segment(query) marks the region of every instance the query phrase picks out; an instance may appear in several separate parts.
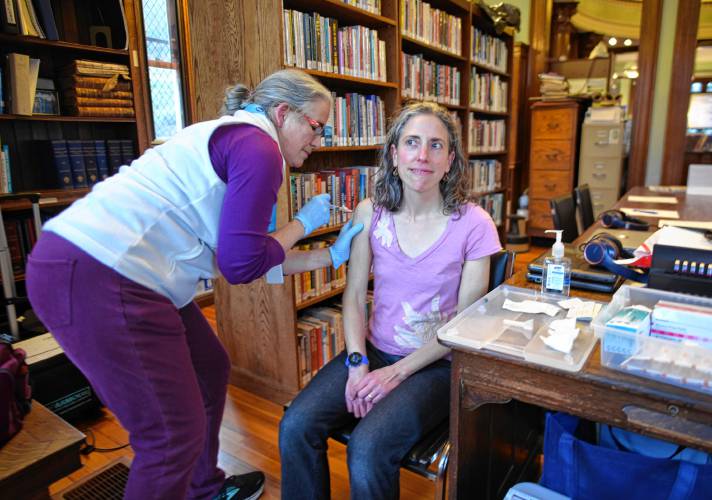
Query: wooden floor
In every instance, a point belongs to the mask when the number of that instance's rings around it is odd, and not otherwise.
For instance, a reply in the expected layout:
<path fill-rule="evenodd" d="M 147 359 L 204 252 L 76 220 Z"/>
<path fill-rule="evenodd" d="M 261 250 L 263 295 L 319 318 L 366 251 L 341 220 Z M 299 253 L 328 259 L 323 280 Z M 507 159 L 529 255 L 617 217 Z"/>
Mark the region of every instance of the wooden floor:
<path fill-rule="evenodd" d="M 229 474 L 238 474 L 254 470 L 262 470 L 268 478 L 263 499 L 276 499 L 280 497 L 280 467 L 278 445 L 278 425 L 283 411 L 280 406 L 230 385 L 221 432 L 221 450 L 218 463 Z M 103 416 L 87 421 L 74 423 L 81 431 L 91 430 L 96 438 L 95 446 L 101 448 L 111 448 L 128 443 L 128 435 L 111 412 L 104 410 Z M 131 447 L 107 453 L 95 452 L 82 457 L 83 468 L 50 486 L 50 493 L 54 494 L 105 465 L 115 458 L 122 456 L 133 457 Z M 329 455 L 331 478 L 332 499 L 348 499 L 348 474 L 346 463 L 345 446 L 330 440 Z M 401 497 L 409 500 L 431 499 L 434 494 L 434 485 L 426 479 L 407 471 L 401 471 Z M 522 269 L 545 249 L 532 246 L 529 252 L 518 254 L 515 263 L 515 271 Z M 211 325 L 215 328 L 215 308 L 210 306 L 202 309 Z"/>

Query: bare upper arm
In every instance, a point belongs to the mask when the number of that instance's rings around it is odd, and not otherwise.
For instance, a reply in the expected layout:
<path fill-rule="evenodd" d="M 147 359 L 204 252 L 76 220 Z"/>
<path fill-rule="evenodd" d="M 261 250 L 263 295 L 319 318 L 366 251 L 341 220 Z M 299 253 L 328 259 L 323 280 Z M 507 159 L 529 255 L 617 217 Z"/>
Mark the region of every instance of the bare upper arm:
<path fill-rule="evenodd" d="M 472 261 L 465 261 L 462 271 L 458 296 L 458 312 L 460 312 L 484 295 L 487 291 L 489 280 L 490 257 L 486 256 Z"/>
<path fill-rule="evenodd" d="M 364 229 L 352 239 L 350 257 L 348 265 L 346 289 L 343 296 L 346 300 L 350 298 L 364 298 L 367 290 L 372 257 L 369 238 L 369 233 L 373 212 L 373 205 L 370 199 L 365 199 L 359 203 L 353 215 L 353 224 L 364 223 Z"/>

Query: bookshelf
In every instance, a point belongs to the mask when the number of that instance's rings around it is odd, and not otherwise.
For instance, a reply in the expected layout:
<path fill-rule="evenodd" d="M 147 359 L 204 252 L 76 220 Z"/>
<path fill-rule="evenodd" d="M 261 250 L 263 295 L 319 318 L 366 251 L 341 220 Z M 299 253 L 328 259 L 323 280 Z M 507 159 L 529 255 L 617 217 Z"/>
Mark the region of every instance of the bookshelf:
<path fill-rule="evenodd" d="M 497 188 L 475 193 L 482 207 L 489 211 L 498 227 L 501 241 L 505 239 L 507 196 L 512 190 L 513 177 L 509 167 L 508 158 L 511 138 L 512 88 L 511 75 L 514 49 L 513 44 L 513 36 L 510 32 L 497 33 L 490 20 L 478 5 L 473 4 L 471 8 L 468 41 L 468 56 L 469 67 L 467 73 L 470 100 L 467 125 L 468 135 L 467 149 L 470 160 L 493 160 L 499 163 L 500 179 Z M 502 123 L 496 133 L 502 132 L 504 136 L 501 141 L 496 141 L 488 147 L 480 148 L 472 134 L 473 129 L 483 122 L 487 124 Z"/>
<path fill-rule="evenodd" d="M 50 140 L 94 141 L 131 140 L 132 156 L 137 157 L 149 144 L 142 86 L 144 69 L 137 53 L 140 26 L 136 21 L 140 4 L 134 0 L 117 0 L 115 5 L 109 0 L 101 2 L 101 6 L 111 6 L 111 10 L 121 13 L 118 2 L 123 2 L 126 29 L 122 26 L 123 20 L 107 19 L 116 44 L 125 37 L 127 48 L 106 48 L 90 44 L 89 26 L 92 22 L 90 13 L 97 5 L 87 0 L 63 0 L 52 3 L 59 40 L 54 40 L 0 31 L 0 59 L 5 106 L 4 113 L 0 114 L 0 143 L 8 148 L 13 192 L 40 192 L 40 208 L 44 216 L 55 214 L 90 191 L 90 186 L 61 189 L 59 176 L 54 164 Z M 79 59 L 89 60 L 104 64 L 119 64 L 127 66 L 131 81 L 127 86 L 131 92 L 133 117 L 98 116 L 71 116 L 61 104 L 63 91 L 59 81 L 62 68 Z M 13 75 L 7 54 L 22 54 L 39 61 L 39 78 L 50 79 L 55 85 L 60 114 L 11 114 L 10 99 Z M 2 202 L 5 226 L 17 225 L 9 230 L 21 239 L 15 247 L 11 246 L 14 262 L 24 268 L 24 259 L 33 241 L 27 238 L 28 229 L 24 225 L 30 214 L 30 203 L 20 201 Z M 22 281 L 23 273 L 15 272 L 16 280 Z M 20 252 L 21 260 L 15 255 Z"/>
<path fill-rule="evenodd" d="M 458 33 L 451 31 L 432 42 L 426 36 L 407 30 L 405 17 L 407 5 L 401 0 L 380 0 L 380 14 L 335 0 L 270 0 L 266 3 L 250 0 L 243 8 L 244 14 L 229 14 L 220 26 L 209 25 L 209 12 L 193 12 L 193 53 L 197 57 L 214 53 L 215 48 L 197 40 L 201 31 L 216 30 L 217 35 L 230 32 L 230 23 L 245 25 L 248 12 L 276 9 L 313 13 L 336 20 L 338 27 L 360 25 L 376 31 L 378 39 L 385 41 L 386 78 L 381 80 L 328 71 L 323 68 L 300 68 L 319 79 L 325 86 L 338 95 L 349 92 L 377 95 L 383 102 L 386 116 L 391 117 L 404 102 L 411 100 L 437 100 L 456 115 L 462 126 L 465 152 L 469 151 L 468 140 L 472 117 L 503 120 L 505 128 L 509 125 L 510 94 L 503 96 L 504 110 L 472 109 L 470 92 L 471 70 L 475 67 L 484 74 L 496 75 L 501 81 L 508 81 L 511 66 L 512 36 L 496 35 L 478 7 L 464 0 L 431 0 L 431 7 L 458 24 Z M 221 279 L 216 282 L 216 302 L 218 335 L 228 351 L 232 364 L 231 383 L 279 403 L 283 403 L 293 398 L 305 382 L 300 371 L 300 320 L 311 308 L 324 306 L 340 296 L 345 287 L 337 285 L 317 296 L 298 301 L 295 297 L 296 278 L 286 277 L 284 285 L 266 285 L 262 279 L 250 285 L 231 286 Z M 271 47 L 282 45 L 281 52 L 255 49 L 261 59 L 252 64 L 237 56 L 233 63 L 238 74 L 249 76 L 253 84 L 276 69 L 294 66 L 285 64 L 285 50 L 290 50 L 290 41 L 285 42 L 285 18 L 272 14 L 271 18 L 264 14 L 254 19 L 255 29 L 247 29 L 243 38 L 233 45 Z M 335 170 L 341 167 L 375 165 L 380 146 L 370 144 L 359 146 L 328 146 L 316 150 L 299 171 L 306 174 Z M 503 40 L 508 52 L 502 67 L 492 67 L 471 59 L 471 30 L 473 26 Z M 427 70 L 440 77 L 439 86 L 416 98 L 405 86 L 402 54 L 421 56 L 428 64 Z M 471 191 L 473 198 L 499 196 L 503 199 L 507 190 L 506 161 L 508 147 L 506 136 L 502 148 L 492 152 L 479 152 L 469 155 L 472 160 L 497 160 L 501 164 L 499 184 Z M 291 218 L 292 195 L 289 183 L 289 171 L 278 200 L 278 225 Z M 204 74 L 195 83 L 218 92 L 223 89 L 214 82 L 214 75 Z M 315 231 L 309 239 L 337 235 L 340 224 Z M 450 48 L 455 39 L 459 39 L 459 50 Z M 453 76 L 459 71 L 459 85 Z M 226 47 L 232 47 L 234 42 L 225 42 Z"/>

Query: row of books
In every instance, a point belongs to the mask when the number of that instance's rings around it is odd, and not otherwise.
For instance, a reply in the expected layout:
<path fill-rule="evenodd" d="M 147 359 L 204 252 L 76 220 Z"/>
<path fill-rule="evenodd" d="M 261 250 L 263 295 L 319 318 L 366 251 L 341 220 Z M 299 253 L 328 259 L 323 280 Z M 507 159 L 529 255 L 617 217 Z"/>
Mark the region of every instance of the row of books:
<path fill-rule="evenodd" d="M 315 12 L 311 14 L 294 10 L 283 9 L 284 55 L 284 65 L 382 81 L 386 81 L 386 42 L 378 39 L 378 31 L 362 26 L 348 26 L 340 28 L 336 19 L 323 16 Z"/>
<path fill-rule="evenodd" d="M 485 160 L 473 159 L 468 162 L 468 174 L 470 182 L 469 188 L 474 194 L 502 189 L 502 165 L 500 161 L 492 159 Z"/>
<path fill-rule="evenodd" d="M 505 131 L 506 129 L 505 120 L 497 120 L 477 119 L 473 113 L 470 113 L 469 146 L 469 152 L 474 153 L 503 152 L 505 149 Z"/>
<path fill-rule="evenodd" d="M 493 194 L 484 195 L 478 198 L 477 202 L 484 210 L 488 212 L 497 227 L 501 226 L 503 219 L 503 213 L 504 197 L 503 193 L 497 193 Z"/>
<path fill-rule="evenodd" d="M 425 100 L 454 105 L 460 105 L 461 77 L 460 72 L 456 67 L 441 64 L 425 59 L 422 54 L 411 55 L 401 52 L 402 93 L 404 97 L 421 100 Z"/>
<path fill-rule="evenodd" d="M 471 57 L 474 62 L 493 68 L 502 72 L 507 72 L 508 54 L 508 49 L 505 41 L 484 32 L 472 26 L 471 31 Z"/>
<path fill-rule="evenodd" d="M 27 261 L 27 257 L 36 241 L 36 230 L 32 214 L 29 215 L 4 217 L 4 227 L 7 240 L 8 249 L 10 253 L 12 270 L 14 276 L 18 276 L 24 273 Z M 46 214 L 41 214 L 41 219 L 43 223 L 48 217 Z"/>
<path fill-rule="evenodd" d="M 343 309 L 341 303 L 335 303 L 328 306 L 310 308 L 304 311 L 297 320 L 298 365 L 301 387 L 305 386 L 317 372 L 321 368 L 345 348 L 345 342 L 343 320 Z M 367 323 L 373 307 L 373 293 L 369 291 L 367 295 L 365 317 Z"/>
<path fill-rule="evenodd" d="M 492 73 L 482 72 L 475 67 L 471 69 L 470 92 L 471 100 L 470 105 L 478 109 L 486 111 L 507 112 L 508 88 L 508 83 L 498 75 Z"/>
<path fill-rule="evenodd" d="M 297 274 L 294 277 L 295 303 L 298 305 L 310 299 L 321 296 L 331 291 L 339 288 L 345 286 L 346 280 L 346 266 L 342 266 L 337 270 L 333 266 L 329 266 Z M 328 247 L 334 244 L 337 236 L 334 233 L 310 240 L 297 246 L 298 249 L 304 251 L 315 250 Z"/>
<path fill-rule="evenodd" d="M 311 173 L 307 172 L 290 174 L 291 214 L 295 214 L 315 195 L 326 193 L 331 195 L 332 204 L 338 207 L 345 207 L 350 210 L 354 210 L 360 201 L 371 196 L 373 192 L 377 167 L 365 166 L 343 168 L 336 170 L 325 170 Z M 340 210 L 334 210 L 329 225 L 332 226 L 342 224 L 348 221 L 350 217 L 350 213 Z"/>
<path fill-rule="evenodd" d="M 444 11 L 434 8 L 428 3 L 421 0 L 401 0 L 401 10 L 400 17 L 402 34 L 409 37 L 458 55 L 462 54 L 462 19 Z"/>
<path fill-rule="evenodd" d="M 133 96 L 128 65 L 77 59 L 60 69 L 58 73 L 62 99 L 62 106 L 65 113 L 72 116 L 134 117 L 134 111 Z"/>
<path fill-rule="evenodd" d="M 366 10 L 375 14 L 380 15 L 381 13 L 381 0 L 341 0 L 343 3 Z"/>
<path fill-rule="evenodd" d="M 12 183 L 11 168 L 9 146 L 8 144 L 2 144 L 2 141 L 0 137 L 0 193 L 4 194 L 8 193 L 12 193 Z"/>
<path fill-rule="evenodd" d="M 58 178 L 58 184 L 60 188 L 68 189 L 88 187 L 107 178 L 117 172 L 121 166 L 130 164 L 135 157 L 134 142 L 129 139 L 115 140 L 49 140 L 50 153 Z"/>
<path fill-rule="evenodd" d="M 346 93 L 342 97 L 332 92 L 334 103 L 321 140 L 322 146 L 362 146 L 382 144 L 385 140 L 386 128 L 385 106 L 383 101 L 378 95 L 364 95 L 356 93 Z"/>
<path fill-rule="evenodd" d="M 2 32 L 10 34 L 17 34 L 38 37 L 43 39 L 56 40 L 59 38 L 55 19 L 53 14 L 51 0 L 4 0 L 0 9 L 0 28 Z"/>

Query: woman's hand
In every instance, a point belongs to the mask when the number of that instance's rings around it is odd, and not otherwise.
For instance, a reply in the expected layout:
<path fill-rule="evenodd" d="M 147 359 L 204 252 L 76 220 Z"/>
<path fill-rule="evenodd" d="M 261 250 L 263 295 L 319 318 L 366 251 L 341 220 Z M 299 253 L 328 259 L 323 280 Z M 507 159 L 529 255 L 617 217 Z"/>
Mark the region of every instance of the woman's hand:
<path fill-rule="evenodd" d="M 335 243 L 329 249 L 333 267 L 337 269 L 350 258 L 351 240 L 359 233 L 363 230 L 364 225 L 363 223 L 359 223 L 352 227 L 352 220 L 349 220 L 342 228 Z"/>
<path fill-rule="evenodd" d="M 373 406 L 384 398 L 403 381 L 406 377 L 401 374 L 396 365 L 391 365 L 370 372 L 366 374 L 355 384 L 354 389 L 356 393 L 357 400 L 363 400 L 366 404 L 365 412 L 361 416 L 365 416 Z"/>
<path fill-rule="evenodd" d="M 329 222 L 331 213 L 330 206 L 330 194 L 326 193 L 312 197 L 299 211 L 294 217 L 294 219 L 300 221 L 304 227 L 304 238 L 320 226 L 327 224 Z"/>
<path fill-rule="evenodd" d="M 370 402 L 368 402 L 364 399 L 357 396 L 357 387 L 362 379 L 369 373 L 368 365 L 360 365 L 354 368 L 349 368 L 349 374 L 345 390 L 345 400 L 348 412 L 353 413 L 356 418 L 360 418 L 364 416 L 370 408 Z"/>

